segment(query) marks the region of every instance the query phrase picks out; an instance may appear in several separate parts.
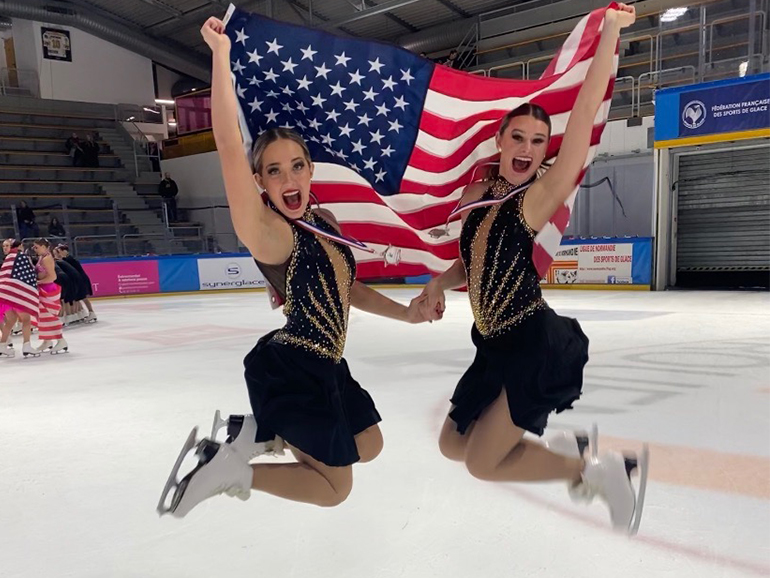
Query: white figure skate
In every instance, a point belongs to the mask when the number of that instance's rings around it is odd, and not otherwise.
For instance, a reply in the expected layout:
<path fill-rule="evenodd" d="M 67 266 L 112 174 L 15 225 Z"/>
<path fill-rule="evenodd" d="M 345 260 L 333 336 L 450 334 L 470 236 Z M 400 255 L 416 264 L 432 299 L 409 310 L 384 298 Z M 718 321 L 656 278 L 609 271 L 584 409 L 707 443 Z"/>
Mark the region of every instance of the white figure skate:
<path fill-rule="evenodd" d="M 159 515 L 169 514 L 179 518 L 186 516 L 194 507 L 208 498 L 224 493 L 245 501 L 250 497 L 253 473 L 252 469 L 244 459 L 227 444 L 222 444 L 206 439 L 197 442 L 197 426 L 188 437 L 165 485 L 157 509 Z M 198 459 L 198 465 L 182 479 L 178 478 L 179 470 L 186 456 L 193 448 Z M 174 492 L 170 505 L 166 504 L 168 496 L 173 488 Z"/>
<path fill-rule="evenodd" d="M 89 324 L 94 323 L 98 321 L 96 314 L 93 312 L 91 312 L 83 319 L 84 323 Z"/>
<path fill-rule="evenodd" d="M 0 343 L 0 358 L 15 358 L 15 351 L 12 346 L 6 343 Z"/>
<path fill-rule="evenodd" d="M 283 440 L 277 436 L 274 440 L 258 443 L 254 441 L 258 427 L 254 416 L 250 414 L 242 415 L 230 415 L 226 420 L 221 418 L 221 412 L 216 410 L 212 426 L 210 439 L 216 442 L 218 433 L 226 427 L 227 438 L 221 443 L 227 443 L 248 462 L 261 455 L 267 454 L 276 455 L 284 455 L 284 447 Z"/>
<path fill-rule="evenodd" d="M 598 453 L 598 429 L 595 423 L 590 432 L 578 431 L 560 431 L 548 436 L 544 441 L 547 448 L 553 452 L 566 457 L 587 459 L 586 450 L 590 450 L 591 457 L 596 457 Z M 589 503 L 594 499 L 594 494 L 589 486 L 582 482 L 576 484 L 568 483 L 569 495 L 575 503 Z"/>
<path fill-rule="evenodd" d="M 596 495 L 600 496 L 609 506 L 613 529 L 635 535 L 638 531 L 644 504 L 648 472 L 649 456 L 649 448 L 645 445 L 641 453 L 625 456 L 616 452 L 609 452 L 599 457 L 592 456 L 586 463 L 582 476 L 585 485 Z M 630 478 L 634 472 L 638 472 L 639 478 L 637 491 Z"/>
<path fill-rule="evenodd" d="M 23 345 L 22 352 L 24 358 L 30 357 L 35 358 L 40 357 L 41 353 L 38 349 L 33 348 L 29 342 L 25 342 Z"/>
<path fill-rule="evenodd" d="M 51 347 L 50 352 L 51 355 L 63 354 L 68 352 L 68 344 L 65 338 L 61 338 Z"/>
<path fill-rule="evenodd" d="M 50 351 L 53 347 L 53 342 L 49 340 L 44 340 L 36 349 L 37 351 L 41 353 Z"/>

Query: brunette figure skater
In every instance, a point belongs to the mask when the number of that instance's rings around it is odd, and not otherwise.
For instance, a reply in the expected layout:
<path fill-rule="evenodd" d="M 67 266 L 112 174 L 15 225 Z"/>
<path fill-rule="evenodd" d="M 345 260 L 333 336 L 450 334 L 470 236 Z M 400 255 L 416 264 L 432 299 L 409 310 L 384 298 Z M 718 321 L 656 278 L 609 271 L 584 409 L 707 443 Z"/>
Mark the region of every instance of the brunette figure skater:
<path fill-rule="evenodd" d="M 524 104 L 503 117 L 496 139 L 500 154 L 499 174 L 489 181 L 467 186 L 461 204 L 463 223 L 460 240 L 461 257 L 447 271 L 430 281 L 424 292 L 431 308 L 444 311 L 444 290 L 467 286 L 475 323 L 471 332 L 476 351 L 475 360 L 457 384 L 438 444 L 445 457 L 462 462 L 473 477 L 494 482 L 567 480 L 574 498 L 589 499 L 596 495 L 608 503 L 613 528 L 635 534 L 640 518 L 646 482 L 647 449 L 640 456 L 609 453 L 598 456 L 595 445 L 587 455 L 588 436 L 565 434 L 543 444 L 522 438 L 527 431 L 542 436 L 550 413 L 568 410 L 581 395 L 584 365 L 588 362 L 588 340 L 576 320 L 558 316 L 544 301 L 532 255 L 535 235 L 572 193 L 587 157 L 595 117 L 607 91 L 620 30 L 635 22 L 635 8 L 623 5 L 607 11 L 599 44 L 569 119 L 558 157 L 550 168 L 544 162 L 551 133 L 550 116 L 538 105 Z M 640 474 L 639 493 L 635 493 L 630 477 L 637 468 Z"/>

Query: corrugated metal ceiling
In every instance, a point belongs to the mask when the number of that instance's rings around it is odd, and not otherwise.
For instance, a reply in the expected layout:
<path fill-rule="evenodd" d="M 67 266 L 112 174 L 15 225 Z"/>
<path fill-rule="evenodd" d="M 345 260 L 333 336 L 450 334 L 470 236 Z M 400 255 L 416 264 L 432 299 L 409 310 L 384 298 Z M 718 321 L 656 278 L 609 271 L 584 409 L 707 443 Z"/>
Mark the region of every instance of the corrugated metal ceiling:
<path fill-rule="evenodd" d="M 177 42 L 201 56 L 207 53 L 199 35 L 199 28 L 208 16 L 223 16 L 229 3 L 227 0 L 67 0 L 82 10 L 91 8 L 98 12 L 105 13 L 120 23 L 137 30 L 137 34 L 146 34 L 160 40 L 165 39 Z M 372 16 L 341 26 L 341 32 L 356 36 L 395 42 L 402 36 L 441 24 L 462 19 L 466 15 L 477 15 L 483 12 L 518 3 L 525 0 L 419 0 L 386 13 Z M 338 21 L 354 15 L 361 10 L 362 0 L 312 0 L 314 25 Z M 272 0 L 273 17 L 282 20 L 298 24 L 307 24 L 309 15 L 308 8 L 311 0 Z M 235 4 L 245 10 L 266 14 L 269 0 L 233 0 Z M 364 0 L 366 9 L 371 9 L 389 0 Z"/>

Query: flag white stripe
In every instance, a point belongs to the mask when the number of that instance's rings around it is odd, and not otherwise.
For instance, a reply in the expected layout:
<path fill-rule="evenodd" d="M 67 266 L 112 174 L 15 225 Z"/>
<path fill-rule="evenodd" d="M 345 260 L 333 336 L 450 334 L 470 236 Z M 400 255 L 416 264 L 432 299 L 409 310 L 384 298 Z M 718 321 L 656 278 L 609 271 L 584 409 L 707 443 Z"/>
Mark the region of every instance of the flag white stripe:
<path fill-rule="evenodd" d="M 337 202 L 324 203 L 324 208 L 329 208 L 341 224 L 351 223 L 371 223 L 402 228 L 413 233 L 427 244 L 436 246 L 445 245 L 448 241 L 447 236 L 437 239 L 430 236 L 429 231 L 437 227 L 431 226 L 424 230 L 417 229 L 407 224 L 395 213 L 387 207 L 381 205 Z M 451 222 L 449 227 L 450 235 L 457 236 L 460 231 L 460 221 Z"/>
<path fill-rule="evenodd" d="M 439 158 L 446 158 L 454 153 L 471 137 L 481 128 L 486 125 L 499 122 L 499 120 L 483 121 L 477 123 L 470 129 L 461 135 L 453 139 L 442 139 L 420 130 L 417 137 L 415 145 L 422 150 Z M 571 115 L 571 111 L 557 114 L 550 116 L 552 127 L 551 136 L 559 136 L 565 133 L 568 122 Z M 604 114 L 602 108 L 600 107 L 595 117 L 594 124 L 599 125 L 604 123 Z M 605 103 L 610 102 L 608 99 Z"/>
<path fill-rule="evenodd" d="M 474 115 L 497 109 L 506 110 L 511 110 L 541 94 L 557 90 L 561 90 L 571 87 L 582 85 L 593 58 L 589 58 L 578 63 L 550 85 L 538 91 L 534 91 L 525 97 L 509 97 L 487 101 L 470 101 L 442 94 L 433 90 L 428 90 L 425 102 L 424 109 L 437 117 L 459 121 Z M 617 68 L 618 58 L 617 53 L 614 57 L 613 69 Z"/>
<path fill-rule="evenodd" d="M 420 211 L 425 208 L 456 203 L 461 198 L 464 187 L 458 187 L 451 195 L 441 197 L 428 194 L 414 193 L 400 193 L 396 195 L 377 195 L 384 202 L 393 210 L 401 214 Z M 354 184 L 371 189 L 371 185 L 356 172 L 340 165 L 329 163 L 315 163 L 314 182 L 317 184 L 332 185 L 336 183 L 345 184 Z M 372 194 L 375 194 L 372 188 Z"/>
<path fill-rule="evenodd" d="M 585 15 L 578 23 L 573 31 L 569 35 L 559 53 L 555 68 L 555 74 L 563 73 L 571 63 L 579 47 L 589 19 L 589 15 Z"/>

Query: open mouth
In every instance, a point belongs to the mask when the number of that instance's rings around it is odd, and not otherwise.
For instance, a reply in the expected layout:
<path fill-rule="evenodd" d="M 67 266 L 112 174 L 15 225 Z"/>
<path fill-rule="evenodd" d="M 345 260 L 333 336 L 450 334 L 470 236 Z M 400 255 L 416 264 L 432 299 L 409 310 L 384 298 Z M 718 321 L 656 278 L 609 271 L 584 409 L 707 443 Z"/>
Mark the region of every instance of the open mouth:
<path fill-rule="evenodd" d="M 513 162 L 513 168 L 515 172 L 520 173 L 526 173 L 530 168 L 532 164 L 532 158 L 528 157 L 514 157 Z"/>
<path fill-rule="evenodd" d="M 301 194 L 299 190 L 290 190 L 292 191 L 287 191 L 282 194 L 282 198 L 286 206 L 289 210 L 296 210 L 300 208 L 302 203 Z"/>

